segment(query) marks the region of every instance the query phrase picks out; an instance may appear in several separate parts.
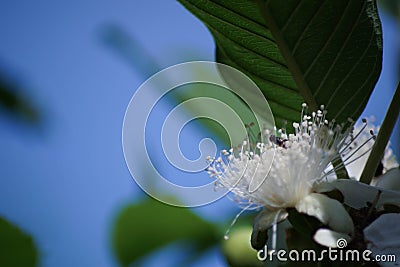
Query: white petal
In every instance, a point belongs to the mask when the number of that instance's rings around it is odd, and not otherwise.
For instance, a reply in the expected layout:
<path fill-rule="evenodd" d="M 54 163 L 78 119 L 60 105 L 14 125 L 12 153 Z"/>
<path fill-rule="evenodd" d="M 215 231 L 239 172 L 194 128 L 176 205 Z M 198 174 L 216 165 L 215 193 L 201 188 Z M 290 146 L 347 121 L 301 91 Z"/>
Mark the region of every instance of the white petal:
<path fill-rule="evenodd" d="M 364 229 L 364 233 L 366 240 L 376 247 L 383 249 L 391 247 L 400 249 L 400 223 L 399 225 L 400 218 L 400 214 L 394 213 L 387 213 L 389 214 L 384 214 L 379 217 L 367 227 Z"/>
<path fill-rule="evenodd" d="M 317 230 L 313 237 L 316 242 L 324 246 L 334 248 L 338 248 L 336 247 L 342 248 L 346 247 L 348 243 L 351 239 L 351 237 L 347 234 L 336 232 L 329 229 L 326 229 L 322 228 L 318 230 Z"/>
<path fill-rule="evenodd" d="M 376 185 L 377 187 L 385 189 L 390 190 L 400 191 L 400 169 L 396 168 L 397 169 L 392 169 L 376 179 Z"/>
<path fill-rule="evenodd" d="M 318 193 L 322 193 L 331 191 L 337 188 L 331 183 L 334 181 L 330 181 L 328 182 L 323 182 L 315 183 L 313 186 L 313 190 Z M 336 180 L 337 179 L 333 180 L 336 181 Z"/>
<path fill-rule="evenodd" d="M 381 207 L 383 204 L 387 204 L 400 205 L 400 192 L 395 191 L 391 190 L 387 190 L 378 187 L 367 185 L 363 183 L 356 181 L 348 179 L 339 179 L 329 183 L 329 186 L 324 186 L 322 182 L 318 187 L 316 187 L 317 192 L 324 192 L 332 190 L 332 188 L 338 189 L 343 195 L 345 204 L 354 208 L 359 209 L 363 207 L 366 207 L 368 202 L 371 203 L 373 202 L 379 191 L 381 191 L 381 194 L 377 203 L 377 208 Z"/>
<path fill-rule="evenodd" d="M 273 210 L 266 208 L 264 208 L 262 212 L 259 213 L 256 217 L 254 221 L 254 230 L 263 231 L 271 227 L 275 222 L 278 223 L 286 219 L 288 215 L 286 211 L 284 210 Z"/>
<path fill-rule="evenodd" d="M 335 231 L 349 234 L 353 233 L 354 229 L 353 223 L 351 218 L 343 206 L 339 201 L 330 198 L 324 195 L 316 193 L 312 193 L 307 196 L 298 202 L 295 207 L 299 212 L 304 213 L 317 218 L 323 223 L 327 225 Z"/>
<path fill-rule="evenodd" d="M 400 214 L 388 213 L 390 214 L 384 214 L 382 215 L 367 227 L 364 230 L 364 236 L 368 244 L 368 248 L 372 251 L 374 256 L 379 255 L 395 255 L 397 260 L 400 259 L 400 226 L 399 222 L 400 218 Z M 380 266 L 399 266 L 394 262 L 380 262 Z"/>

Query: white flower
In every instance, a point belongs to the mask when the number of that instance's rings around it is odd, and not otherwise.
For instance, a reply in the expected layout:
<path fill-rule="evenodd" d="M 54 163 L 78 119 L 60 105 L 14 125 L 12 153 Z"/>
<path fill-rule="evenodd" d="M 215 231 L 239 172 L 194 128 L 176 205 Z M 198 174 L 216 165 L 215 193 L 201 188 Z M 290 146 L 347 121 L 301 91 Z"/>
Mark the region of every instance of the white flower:
<path fill-rule="evenodd" d="M 223 157 L 211 159 L 212 165 L 207 169 L 211 177 L 216 177 L 219 185 L 229 189 L 234 194 L 236 199 L 240 199 L 251 205 L 264 208 L 257 218 L 254 226 L 259 232 L 271 227 L 287 217 L 287 208 L 294 208 L 299 212 L 313 216 L 332 229 L 331 233 L 349 240 L 354 230 L 352 220 L 340 202 L 325 195 L 316 192 L 314 187 L 316 183 L 325 179 L 333 173 L 333 169 L 328 170 L 332 161 L 340 157 L 340 154 L 350 146 L 349 139 L 349 131 L 343 132 L 342 127 L 328 122 L 325 118 L 326 112 L 322 108 L 311 116 L 303 115 L 301 123 L 293 123 L 295 134 L 286 135 L 285 131 L 280 131 L 280 139 L 276 139 L 275 135 L 267 131 L 264 134 L 266 142 L 256 144 L 255 149 L 246 141 L 237 156 L 233 150 L 227 151 L 222 151 Z M 325 245 L 329 245 L 320 240 L 315 240 Z M 303 113 L 306 106 L 303 104 Z"/>
<path fill-rule="evenodd" d="M 400 191 L 400 169 L 398 168 L 393 168 L 388 171 L 377 179 L 375 186 L 382 189 L 387 190 L 389 190 Z"/>
<path fill-rule="evenodd" d="M 400 178 L 400 169 L 392 169 L 384 174 L 382 177 L 382 185 L 373 186 L 349 179 L 339 179 L 328 183 L 324 182 L 316 185 L 315 190 L 319 192 L 327 192 L 336 189 L 342 193 L 344 198 L 344 204 L 356 209 L 360 209 L 366 207 L 376 199 L 375 208 L 382 210 L 385 204 L 400 206 L 400 194 L 399 190 L 400 186 L 399 182 Z"/>
<path fill-rule="evenodd" d="M 363 230 L 368 247 L 372 252 L 374 256 L 383 256 L 388 258 L 389 255 L 394 256 L 391 260 L 379 262 L 380 266 L 398 266 L 397 262 L 400 257 L 400 224 L 398 223 L 400 219 L 400 214 L 388 213 L 390 214 L 384 214 L 382 215 L 367 227 Z"/>
<path fill-rule="evenodd" d="M 396 168 L 388 171 L 384 174 L 380 176 L 378 181 L 375 186 L 368 185 L 355 180 L 347 179 L 339 179 L 329 182 L 323 182 L 318 184 L 315 188 L 316 191 L 321 192 L 331 191 L 335 189 L 340 191 L 344 198 L 344 204 L 358 210 L 365 208 L 373 208 L 380 212 L 384 210 L 386 204 L 393 205 L 400 207 L 400 169 Z M 364 231 L 367 243 L 376 242 L 373 240 L 378 240 L 384 234 L 398 239 L 398 235 L 394 231 L 398 231 L 398 222 L 393 222 L 396 227 L 385 225 L 387 232 L 383 228 L 381 233 L 372 229 L 377 229 L 384 224 L 380 223 L 382 217 L 390 214 L 381 215 L 381 216 L 368 227 Z M 325 244 L 334 244 L 338 239 L 338 237 L 331 233 L 327 233 L 322 230 L 318 230 L 314 238 L 317 242 Z M 371 250 L 375 253 L 385 249 L 386 247 L 374 244 L 378 246 Z M 398 214 L 390 215 L 399 217 Z M 392 265 L 383 265 L 386 266 L 394 266 Z M 385 219 L 385 223 L 389 220 Z M 396 249 L 398 249 L 398 243 Z"/>

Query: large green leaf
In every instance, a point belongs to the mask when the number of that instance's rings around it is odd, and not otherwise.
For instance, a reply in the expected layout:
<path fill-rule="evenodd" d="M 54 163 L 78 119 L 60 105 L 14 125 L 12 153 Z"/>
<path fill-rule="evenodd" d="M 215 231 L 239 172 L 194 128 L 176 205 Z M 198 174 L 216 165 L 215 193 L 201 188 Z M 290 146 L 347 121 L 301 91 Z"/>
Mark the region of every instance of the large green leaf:
<path fill-rule="evenodd" d="M 375 1 L 369 0 L 284 0 L 257 1 L 233 0 L 179 0 L 183 5 L 205 23 L 211 32 L 216 42 L 216 57 L 217 61 L 233 66 L 250 76 L 261 89 L 269 102 L 279 127 L 282 120 L 299 120 L 302 102 L 306 101 L 313 111 L 323 104 L 329 109 L 328 117 L 343 122 L 350 118 L 357 119 L 363 110 L 376 83 L 381 70 L 382 56 L 382 44 L 381 27 Z"/>
<path fill-rule="evenodd" d="M 113 241 L 114 251 L 118 259 L 122 266 L 127 266 L 131 264 L 147 254 L 174 241 L 187 241 L 192 243 L 196 248 L 198 252 L 203 250 L 213 245 L 220 237 L 217 236 L 217 231 L 213 225 L 203 220 L 188 209 L 184 208 L 173 207 L 150 198 L 138 204 L 126 206 L 118 217 L 113 232 Z M 181 259 L 192 256 L 190 255 L 181 255 Z"/>
<path fill-rule="evenodd" d="M 31 237 L 9 222 L 4 219 L 0 217 L 0 266 L 21 267 L 30 267 L 37 266 L 38 260 L 38 254 L 34 243 Z"/>

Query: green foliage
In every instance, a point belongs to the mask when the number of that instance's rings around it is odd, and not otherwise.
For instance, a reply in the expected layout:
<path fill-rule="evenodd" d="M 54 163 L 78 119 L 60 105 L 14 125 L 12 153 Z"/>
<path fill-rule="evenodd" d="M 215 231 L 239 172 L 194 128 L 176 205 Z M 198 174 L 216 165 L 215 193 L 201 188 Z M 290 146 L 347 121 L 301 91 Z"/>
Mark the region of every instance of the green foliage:
<path fill-rule="evenodd" d="M 249 237 L 252 232 L 252 228 L 250 224 L 244 226 L 237 226 L 230 232 L 228 240 L 223 240 L 222 245 L 222 250 L 225 257 L 227 261 L 231 267 L 259 267 L 264 266 L 262 262 L 258 260 L 257 255 L 257 251 L 251 247 Z"/>
<path fill-rule="evenodd" d="M 301 109 L 301 103 L 305 100 L 313 111 L 323 104 L 329 109 L 328 117 L 344 123 L 350 117 L 356 120 L 363 110 L 380 74 L 382 59 L 382 47 L 381 28 L 375 1 L 356 0 L 346 1 L 291 1 L 271 0 L 266 2 L 260 1 L 189 0 L 179 0 L 183 5 L 205 23 L 214 37 L 216 44 L 216 61 L 233 66 L 248 75 L 261 89 L 269 102 L 278 127 L 283 120 L 291 121 L 298 120 Z"/>
<path fill-rule="evenodd" d="M 122 57 L 125 60 L 130 64 L 132 64 L 135 68 L 143 77 L 148 78 L 149 76 L 162 69 L 157 62 L 141 44 L 134 36 L 129 35 L 127 31 L 123 28 L 116 24 L 108 24 L 103 27 L 101 33 L 101 37 L 103 42 Z"/>
<path fill-rule="evenodd" d="M 400 1 L 396 0 L 379 0 L 378 3 L 381 8 L 393 16 L 398 20 L 400 21 Z"/>
<path fill-rule="evenodd" d="M 232 0 L 179 0 L 184 6 L 201 20 L 207 26 L 214 38 L 216 45 L 216 60 L 236 68 L 246 74 L 258 85 L 269 102 L 278 127 L 282 126 L 284 121 L 299 121 L 302 103 L 306 102 L 313 111 L 323 104 L 329 110 L 327 118 L 346 123 L 349 117 L 356 120 L 362 112 L 379 77 L 382 65 L 382 32 L 375 0 L 306 1 L 290 0 L 248 1 Z M 126 207 L 117 219 L 113 236 L 114 250 L 121 265 L 126 266 L 135 262 L 143 256 L 174 241 L 189 240 L 200 252 L 217 242 L 215 227 L 201 219 L 193 213 L 186 209 L 167 206 L 152 199 L 148 199 L 144 202 Z M 311 238 L 317 228 L 323 226 L 316 218 L 301 214 L 293 209 L 289 211 L 289 221 L 294 227 L 287 231 L 287 244 L 289 249 L 319 248 Z M 214 97 L 223 101 L 229 97 L 233 97 L 228 103 L 239 109 L 247 108 L 232 95 L 214 87 L 200 88 L 193 86 L 194 90 L 177 90 L 171 97 L 179 102 L 198 97 Z M 216 131 L 217 135 L 226 139 L 215 124 L 205 121 L 205 125 Z M 331 197 L 341 199 L 342 195 L 333 192 Z M 204 107 L 191 106 L 188 110 L 195 111 Z M 210 110 L 210 113 L 218 113 L 218 110 Z M 154 68 L 155 64 L 151 65 L 145 69 Z M 245 114 L 245 119 L 251 115 Z"/>
<path fill-rule="evenodd" d="M 391 135 L 399 116 L 400 110 L 400 81 L 397 86 L 396 90 L 386 114 L 385 118 L 382 124 L 382 126 L 376 139 L 373 147 L 362 174 L 361 173 L 360 182 L 365 182 L 363 183 L 369 184 L 374 176 L 379 164 L 384 155 L 386 146 L 389 140 Z"/>
<path fill-rule="evenodd" d="M 125 207 L 117 218 L 113 234 L 113 241 L 114 251 L 118 260 L 122 266 L 128 266 L 145 255 L 174 241 L 188 241 L 196 248 L 196 252 L 200 253 L 216 243 L 221 238 L 217 236 L 215 227 L 211 224 L 206 222 L 189 210 L 189 209 L 170 206 L 150 198 L 142 202 Z M 183 260 L 193 255 L 181 255 Z"/>
<path fill-rule="evenodd" d="M 38 122 L 39 118 L 39 114 L 27 99 L 18 94 L 20 90 L 19 86 L 15 83 L 11 82 L 5 77 L 0 73 L 0 110 L 2 109 L 6 111 L 10 114 L 17 118 L 19 118 L 27 122 Z"/>
<path fill-rule="evenodd" d="M 8 267 L 30 267 L 37 266 L 38 260 L 38 253 L 33 240 L 31 237 L 9 222 L 4 219 L 0 217 L 0 266 Z"/>
<path fill-rule="evenodd" d="M 319 227 L 323 226 L 321 222 L 317 219 L 315 217 L 309 216 L 305 214 L 299 213 L 296 209 L 291 209 L 287 210 L 289 214 L 288 219 L 298 232 L 308 237 L 313 236 L 315 232 Z"/>
<path fill-rule="evenodd" d="M 162 68 L 155 58 L 151 56 L 146 49 L 135 37 L 130 35 L 122 28 L 116 25 L 109 25 L 103 29 L 103 41 L 111 48 L 131 64 L 132 64 L 140 75 L 146 78 L 161 70 Z M 215 85 L 203 83 L 195 83 L 178 87 L 171 91 L 166 95 L 168 100 L 172 102 L 176 105 L 181 104 L 190 99 L 196 99 L 200 97 L 205 97 L 218 100 L 229 105 L 241 119 L 242 123 L 249 124 L 257 120 L 245 103 L 240 100 L 236 95 L 229 90 L 221 87 L 217 88 Z M 231 132 L 229 137 L 224 128 L 214 121 L 199 117 L 196 121 L 209 130 L 217 137 L 228 147 L 240 144 L 245 137 L 239 132 Z M 207 106 L 199 104 L 195 101 L 185 105 L 188 112 L 195 116 L 199 114 L 205 114 L 212 118 L 217 114 L 223 118 L 220 120 L 229 125 L 237 123 L 229 116 L 225 114 L 225 110 L 219 105 L 211 105 Z M 199 77 L 200 72 L 203 76 L 208 73 L 201 73 L 210 70 L 206 69 L 201 69 L 192 73 L 186 73 L 196 81 Z M 198 57 L 194 53 L 192 57 Z M 214 75 L 213 71 L 210 75 Z"/>
<path fill-rule="evenodd" d="M 292 227 L 286 230 L 286 238 L 288 251 L 293 250 L 299 251 L 300 252 L 306 249 L 308 250 L 312 249 L 316 250 L 316 245 L 310 237 L 311 236 L 306 236 L 302 234 L 294 228 Z M 317 266 L 317 263 L 313 262 L 306 261 L 302 262 L 300 261 L 293 262 L 289 261 L 284 265 L 281 266 L 305 267 L 309 267 L 312 264 L 313 266 Z"/>
<path fill-rule="evenodd" d="M 185 85 L 175 89 L 170 94 L 166 94 L 172 99 L 176 99 L 178 103 L 183 103 L 191 99 L 196 99 L 203 97 L 218 100 L 228 105 L 240 119 L 243 124 L 249 124 L 253 122 L 257 122 L 255 117 L 245 104 L 235 94 L 228 90 L 215 85 L 202 83 L 196 83 L 191 85 Z M 238 125 L 238 122 L 230 116 L 226 114 L 226 110 L 220 105 L 206 105 L 200 101 L 195 101 L 191 102 L 186 102 L 185 106 L 189 113 L 195 116 L 196 115 L 201 114 L 207 117 L 215 119 L 217 113 L 219 118 L 225 125 Z M 228 136 L 227 130 L 217 122 L 213 120 L 204 118 L 198 118 L 195 122 L 199 122 L 206 127 L 228 147 L 239 145 L 243 141 L 246 136 L 239 130 L 235 132 L 230 131 Z M 193 78 L 196 79 L 196 74 L 193 72 Z"/>

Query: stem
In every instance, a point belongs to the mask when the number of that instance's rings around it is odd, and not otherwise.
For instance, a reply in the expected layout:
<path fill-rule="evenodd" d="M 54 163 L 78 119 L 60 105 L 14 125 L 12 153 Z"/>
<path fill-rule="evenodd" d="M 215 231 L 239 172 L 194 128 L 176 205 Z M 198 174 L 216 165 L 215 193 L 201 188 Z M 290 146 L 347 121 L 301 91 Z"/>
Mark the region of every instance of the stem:
<path fill-rule="evenodd" d="M 400 80 L 396 89 L 396 90 L 386 114 L 380 130 L 379 131 L 371 152 L 361 176 L 360 181 L 364 183 L 369 184 L 374 176 L 378 166 L 381 161 L 383 157 L 386 146 L 388 142 L 397 119 L 399 115 L 400 109 Z"/>
<path fill-rule="evenodd" d="M 335 173 L 338 179 L 349 179 L 349 176 L 344 163 L 341 157 L 339 157 L 331 162 L 334 168 Z M 341 166 L 342 167 L 337 167 L 337 166 Z"/>

